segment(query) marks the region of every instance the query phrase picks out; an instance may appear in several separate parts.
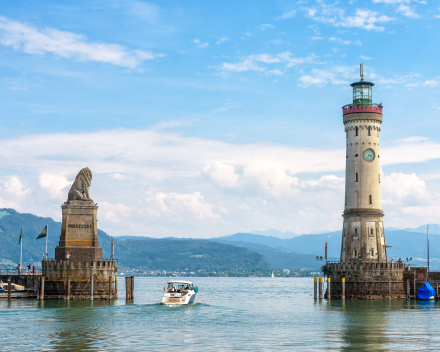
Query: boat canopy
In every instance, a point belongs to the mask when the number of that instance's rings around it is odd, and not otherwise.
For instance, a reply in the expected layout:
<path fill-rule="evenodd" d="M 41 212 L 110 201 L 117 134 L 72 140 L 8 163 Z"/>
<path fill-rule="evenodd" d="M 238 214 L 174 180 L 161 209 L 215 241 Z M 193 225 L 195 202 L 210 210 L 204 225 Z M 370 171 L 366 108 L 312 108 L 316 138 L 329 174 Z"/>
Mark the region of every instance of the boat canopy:
<path fill-rule="evenodd" d="M 175 283 L 180 284 L 192 285 L 193 283 L 189 281 L 175 280 L 170 280 L 172 281 L 168 281 L 167 284 L 171 284 Z"/>
<path fill-rule="evenodd" d="M 436 292 L 435 294 L 435 289 L 431 286 L 429 282 L 427 282 L 419 289 L 418 290 L 418 298 L 422 300 L 429 300 L 433 295 L 435 298 Z"/>

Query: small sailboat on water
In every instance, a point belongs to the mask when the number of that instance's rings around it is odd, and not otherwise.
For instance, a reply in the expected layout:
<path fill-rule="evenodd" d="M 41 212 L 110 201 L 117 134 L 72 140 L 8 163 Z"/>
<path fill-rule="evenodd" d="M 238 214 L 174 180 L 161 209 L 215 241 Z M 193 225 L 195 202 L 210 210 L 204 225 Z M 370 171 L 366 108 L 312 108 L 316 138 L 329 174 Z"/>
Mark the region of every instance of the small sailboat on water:
<path fill-rule="evenodd" d="M 274 273 L 272 272 L 271 278 L 274 278 Z"/>
<path fill-rule="evenodd" d="M 419 289 L 418 290 L 418 298 L 421 300 L 431 300 L 435 299 L 435 290 L 431 285 L 429 281 L 429 225 L 427 225 L 427 280 L 425 284 Z"/>

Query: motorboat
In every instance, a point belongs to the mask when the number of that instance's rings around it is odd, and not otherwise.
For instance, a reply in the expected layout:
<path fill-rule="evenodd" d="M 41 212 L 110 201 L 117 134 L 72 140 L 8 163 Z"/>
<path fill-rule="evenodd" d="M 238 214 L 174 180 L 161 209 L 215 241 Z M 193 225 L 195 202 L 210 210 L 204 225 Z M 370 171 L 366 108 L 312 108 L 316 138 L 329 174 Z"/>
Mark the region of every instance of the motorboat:
<path fill-rule="evenodd" d="M 35 293 L 34 289 L 29 289 L 24 286 L 13 283 L 11 283 L 11 298 L 26 298 L 35 297 Z M 0 298 L 8 298 L 8 283 L 6 283 L 0 282 Z"/>
<path fill-rule="evenodd" d="M 198 291 L 198 286 L 194 287 L 193 283 L 189 281 L 172 280 L 167 282 L 167 289 L 164 288 L 164 294 L 161 303 L 163 305 L 186 305 L 194 303 L 196 295 Z"/>

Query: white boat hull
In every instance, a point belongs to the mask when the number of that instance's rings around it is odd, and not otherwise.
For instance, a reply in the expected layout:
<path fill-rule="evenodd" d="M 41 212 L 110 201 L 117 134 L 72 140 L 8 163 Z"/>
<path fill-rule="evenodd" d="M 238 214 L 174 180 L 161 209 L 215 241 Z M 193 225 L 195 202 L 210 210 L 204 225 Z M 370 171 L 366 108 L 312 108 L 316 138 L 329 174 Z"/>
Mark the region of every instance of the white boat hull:
<path fill-rule="evenodd" d="M 170 293 L 165 293 L 163 298 L 161 302 L 162 305 L 187 305 L 191 304 L 195 302 L 196 293 L 194 291 L 190 291 L 190 292 L 182 297 L 183 296 L 168 294 Z"/>
<path fill-rule="evenodd" d="M 30 289 L 26 289 L 24 290 L 15 290 L 11 291 L 11 298 L 28 298 L 35 297 L 36 295 L 34 290 Z M 0 290 L 0 298 L 8 298 L 8 291 L 2 290 Z"/>

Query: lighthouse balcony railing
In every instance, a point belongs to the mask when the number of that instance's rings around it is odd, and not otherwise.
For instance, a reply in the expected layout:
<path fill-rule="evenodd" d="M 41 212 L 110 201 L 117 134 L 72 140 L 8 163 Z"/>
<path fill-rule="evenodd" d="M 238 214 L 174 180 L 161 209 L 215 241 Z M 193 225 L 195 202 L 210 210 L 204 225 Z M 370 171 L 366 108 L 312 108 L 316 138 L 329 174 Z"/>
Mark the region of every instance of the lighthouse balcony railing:
<path fill-rule="evenodd" d="M 349 104 L 342 107 L 343 111 L 343 115 L 355 113 L 375 113 L 382 114 L 382 111 L 383 107 L 381 104 L 367 103 L 361 103 L 357 104 Z"/>

